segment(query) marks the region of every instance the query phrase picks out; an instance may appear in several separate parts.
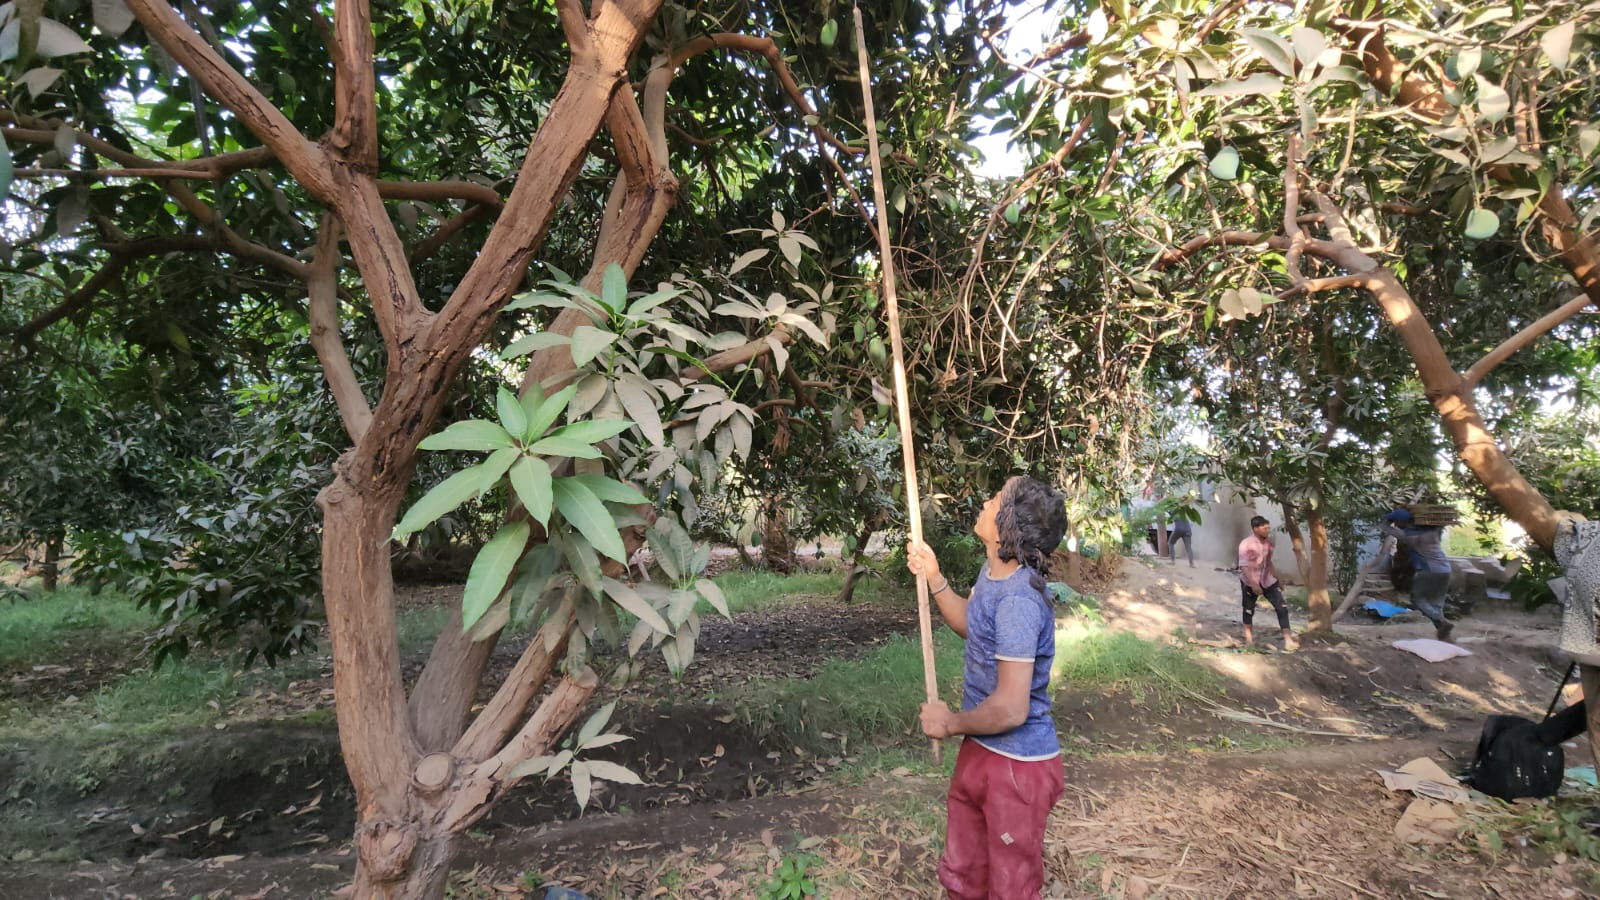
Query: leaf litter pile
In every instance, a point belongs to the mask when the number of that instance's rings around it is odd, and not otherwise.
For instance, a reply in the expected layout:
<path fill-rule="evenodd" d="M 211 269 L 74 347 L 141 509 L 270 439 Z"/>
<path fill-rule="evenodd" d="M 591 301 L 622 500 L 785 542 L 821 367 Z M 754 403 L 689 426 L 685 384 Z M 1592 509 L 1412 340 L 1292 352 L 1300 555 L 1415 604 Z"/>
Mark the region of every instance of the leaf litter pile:
<path fill-rule="evenodd" d="M 1047 848 L 1048 879 L 1055 896 L 1242 898 L 1268 896 L 1323 897 L 1568 897 L 1593 896 L 1595 865 L 1557 853 L 1541 853 L 1536 848 L 1490 849 L 1485 835 L 1467 829 L 1453 841 L 1427 848 L 1404 843 L 1395 838 L 1395 827 L 1411 797 L 1388 791 L 1370 767 L 1358 764 L 1320 771 L 1301 765 L 1273 766 L 1273 753 L 1237 759 L 1238 769 L 1207 765 L 1201 778 L 1186 772 L 1181 761 L 1150 764 L 1134 783 L 1111 786 L 1069 783 L 1065 797 L 1051 819 Z"/>

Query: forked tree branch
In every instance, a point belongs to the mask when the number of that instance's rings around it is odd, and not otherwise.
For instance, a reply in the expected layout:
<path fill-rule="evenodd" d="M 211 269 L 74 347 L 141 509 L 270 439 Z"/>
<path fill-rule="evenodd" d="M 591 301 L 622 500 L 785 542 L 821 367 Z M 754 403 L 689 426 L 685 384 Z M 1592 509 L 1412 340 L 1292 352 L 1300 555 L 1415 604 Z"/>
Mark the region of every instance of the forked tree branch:
<path fill-rule="evenodd" d="M 538 695 L 566 649 L 575 620 L 569 603 L 548 619 L 530 639 L 521 656 L 491 700 L 472 722 L 450 752 L 454 758 L 471 763 L 483 761 L 503 747 L 515 726 Z"/>
<path fill-rule="evenodd" d="M 591 48 L 591 39 L 588 19 L 583 10 L 582 0 L 556 0 L 556 6 L 563 33 L 573 53 L 589 52 Z M 601 0 L 594 0 L 597 4 Z"/>
<path fill-rule="evenodd" d="M 338 209 L 341 198 L 326 153 L 297 130 L 291 121 L 241 74 L 235 70 L 164 0 L 126 0 L 126 5 L 153 39 L 205 88 L 206 93 L 231 110 L 271 151 L 308 190 L 327 206 Z"/>
<path fill-rule="evenodd" d="M 341 255 L 339 250 L 340 228 L 337 217 L 324 215 L 307 283 L 310 342 L 320 362 L 346 431 L 353 442 L 359 442 L 371 422 L 372 414 L 341 338 L 338 313 L 338 273 Z"/>
<path fill-rule="evenodd" d="M 592 670 L 587 668 L 576 676 L 565 676 L 540 705 L 532 717 L 500 752 L 469 769 L 464 775 L 441 819 L 440 826 L 452 833 L 461 833 L 485 815 L 495 799 L 521 780 L 511 775 L 516 766 L 549 751 L 557 738 L 573 725 L 598 686 L 599 680 Z"/>

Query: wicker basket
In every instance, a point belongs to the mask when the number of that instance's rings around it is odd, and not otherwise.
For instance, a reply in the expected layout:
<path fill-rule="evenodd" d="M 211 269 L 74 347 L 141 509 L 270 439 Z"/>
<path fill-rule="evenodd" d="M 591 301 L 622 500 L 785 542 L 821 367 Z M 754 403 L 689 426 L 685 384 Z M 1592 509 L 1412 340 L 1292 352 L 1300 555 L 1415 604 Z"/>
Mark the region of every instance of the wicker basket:
<path fill-rule="evenodd" d="M 1438 504 L 1412 504 L 1404 507 L 1412 514 L 1414 523 L 1419 526 L 1432 527 L 1448 527 L 1458 525 L 1460 521 L 1460 512 L 1453 506 Z"/>

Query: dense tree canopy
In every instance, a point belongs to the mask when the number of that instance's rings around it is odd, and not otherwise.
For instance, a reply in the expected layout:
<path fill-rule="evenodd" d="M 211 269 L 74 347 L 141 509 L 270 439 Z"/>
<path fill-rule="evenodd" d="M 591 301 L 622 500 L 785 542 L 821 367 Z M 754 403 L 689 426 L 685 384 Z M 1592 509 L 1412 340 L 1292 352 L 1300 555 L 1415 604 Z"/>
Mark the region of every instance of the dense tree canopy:
<path fill-rule="evenodd" d="M 569 769 L 576 786 L 607 774 L 559 748 L 606 668 L 620 679 L 647 645 L 677 670 L 692 661 L 696 597 L 717 601 L 689 535 L 706 504 L 740 490 L 807 504 L 799 528 L 861 536 L 899 521 L 881 466 L 889 430 L 885 325 L 870 225 L 882 214 L 895 233 L 917 446 L 945 513 L 955 516 L 1016 470 L 1049 476 L 1071 489 L 1075 524 L 1092 530 L 1147 476 L 1181 404 L 1210 428 L 1223 472 L 1294 509 L 1311 527 L 1313 587 L 1325 592 L 1329 510 L 1347 521 L 1428 473 L 1447 444 L 1491 500 L 1548 544 L 1558 507 L 1584 496 L 1597 338 L 1588 309 L 1600 296 L 1596 243 L 1593 9 L 1569 1 L 1460 10 L 1424 4 L 1060 4 L 1031 14 L 1049 37 L 1028 59 L 1005 50 L 1017 10 L 997 3 L 882 2 L 865 11 L 872 84 L 860 84 L 846 7 L 737 1 L 689 7 L 655 0 L 282 4 L 57 1 L 0 7 L 6 202 L 0 455 L 7 461 L 0 537 L 74 538 L 99 578 L 120 581 L 170 612 L 173 642 L 262 631 L 243 646 L 269 655 L 292 649 L 324 608 L 335 658 L 341 740 L 361 804 L 360 887 L 422 897 L 438 890 L 456 837 L 523 776 Z M 456 537 L 479 543 L 460 609 L 414 685 L 400 683 L 390 561 L 399 543 Z M 474 716 L 473 699 L 502 625 L 517 617 L 539 624 L 508 683 Z M 883 210 L 868 202 L 862 88 L 875 92 L 889 193 Z M 972 142 L 985 129 L 1007 134 L 1027 169 L 1014 180 L 977 177 Z M 668 581 L 629 586 L 621 564 L 647 541 Z M 1571 414 L 1532 400 L 1569 392 Z M 573 752 L 599 739 L 599 725 L 579 731 Z M 51 466 L 17 465 L 51 445 Z M 599 663 L 596 641 L 627 650 Z"/>

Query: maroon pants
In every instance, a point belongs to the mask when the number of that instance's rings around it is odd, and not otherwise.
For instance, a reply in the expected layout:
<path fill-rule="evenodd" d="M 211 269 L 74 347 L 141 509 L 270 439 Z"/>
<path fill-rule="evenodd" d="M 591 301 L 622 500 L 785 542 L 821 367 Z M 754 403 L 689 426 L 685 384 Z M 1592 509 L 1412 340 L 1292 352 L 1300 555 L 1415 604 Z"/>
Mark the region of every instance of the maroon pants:
<path fill-rule="evenodd" d="M 1043 884 L 1043 838 L 1049 812 L 1064 790 L 1064 774 L 1060 757 L 1031 762 L 1014 761 L 967 738 L 961 745 L 948 795 L 946 849 L 939 867 L 939 879 L 955 900 L 1026 900 L 1039 897 Z"/>

